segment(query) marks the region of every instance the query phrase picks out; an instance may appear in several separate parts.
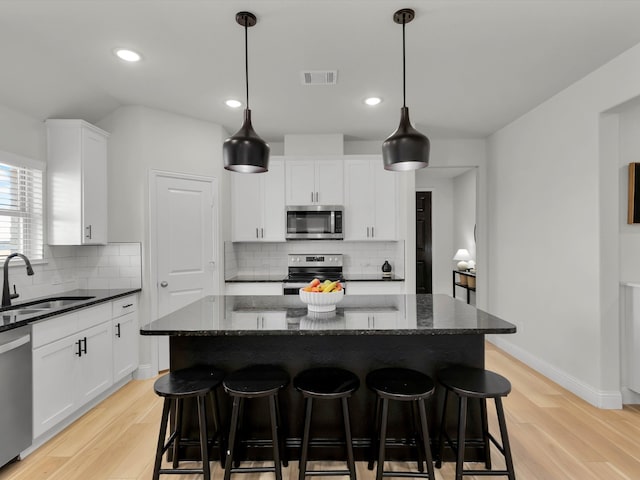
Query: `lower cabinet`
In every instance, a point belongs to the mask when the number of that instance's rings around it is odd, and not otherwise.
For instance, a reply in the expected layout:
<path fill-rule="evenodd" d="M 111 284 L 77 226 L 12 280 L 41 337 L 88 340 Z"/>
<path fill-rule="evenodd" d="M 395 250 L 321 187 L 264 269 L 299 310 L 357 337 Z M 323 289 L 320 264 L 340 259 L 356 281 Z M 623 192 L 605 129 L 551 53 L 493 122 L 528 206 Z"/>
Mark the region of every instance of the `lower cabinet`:
<path fill-rule="evenodd" d="M 346 295 L 374 295 L 383 294 L 392 295 L 405 293 L 405 281 L 346 281 L 345 292 Z"/>
<path fill-rule="evenodd" d="M 345 312 L 345 320 L 347 329 L 396 329 L 398 320 L 398 310 L 375 309 L 377 310 L 363 311 L 351 311 Z"/>
<path fill-rule="evenodd" d="M 235 311 L 231 313 L 233 329 L 238 330 L 281 330 L 287 328 L 286 317 L 286 311 L 263 312 L 259 313 L 248 311 Z"/>
<path fill-rule="evenodd" d="M 132 312 L 112 319 L 112 301 L 97 306 L 70 313 L 34 324 L 32 328 L 33 390 L 33 438 L 39 437 L 106 390 L 137 367 L 138 322 L 136 313 Z M 120 337 L 115 337 L 114 325 L 119 326 Z"/>
<path fill-rule="evenodd" d="M 113 379 L 115 383 L 133 372 L 138 366 L 139 325 L 137 311 L 137 296 L 130 296 L 113 301 L 113 318 L 112 322 L 113 354 Z"/>

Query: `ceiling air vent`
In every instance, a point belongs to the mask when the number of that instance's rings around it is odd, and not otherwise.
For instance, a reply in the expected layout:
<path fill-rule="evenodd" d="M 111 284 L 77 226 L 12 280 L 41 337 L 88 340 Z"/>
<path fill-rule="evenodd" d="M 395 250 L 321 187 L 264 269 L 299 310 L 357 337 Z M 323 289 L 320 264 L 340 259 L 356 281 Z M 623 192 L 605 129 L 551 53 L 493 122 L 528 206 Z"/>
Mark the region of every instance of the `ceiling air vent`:
<path fill-rule="evenodd" d="M 301 80 L 303 85 L 335 85 L 337 82 L 337 70 L 319 70 L 315 71 L 305 71 L 301 72 Z"/>

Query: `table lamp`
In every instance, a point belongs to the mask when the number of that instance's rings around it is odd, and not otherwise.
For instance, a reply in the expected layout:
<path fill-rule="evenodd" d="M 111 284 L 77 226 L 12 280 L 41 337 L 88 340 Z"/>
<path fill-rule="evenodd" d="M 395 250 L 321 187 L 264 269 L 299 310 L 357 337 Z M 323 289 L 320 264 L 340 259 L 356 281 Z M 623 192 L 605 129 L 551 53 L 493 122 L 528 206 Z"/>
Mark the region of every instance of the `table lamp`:
<path fill-rule="evenodd" d="M 456 253 L 453 258 L 454 261 L 458 261 L 457 265 L 457 269 L 461 271 L 465 271 L 469 269 L 469 265 L 467 262 L 472 259 L 467 249 L 458 249 Z"/>

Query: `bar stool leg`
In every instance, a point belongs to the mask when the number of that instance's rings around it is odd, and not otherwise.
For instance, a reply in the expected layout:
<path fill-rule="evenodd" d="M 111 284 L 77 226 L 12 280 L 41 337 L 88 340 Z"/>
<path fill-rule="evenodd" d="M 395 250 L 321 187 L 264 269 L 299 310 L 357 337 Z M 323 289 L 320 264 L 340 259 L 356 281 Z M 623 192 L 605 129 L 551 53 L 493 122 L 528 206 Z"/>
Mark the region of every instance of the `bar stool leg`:
<path fill-rule="evenodd" d="M 428 475 L 430 480 L 435 479 L 434 471 L 433 466 L 433 461 L 431 452 L 431 448 L 430 444 L 428 440 L 429 434 L 425 404 L 424 403 L 424 399 L 420 399 L 418 402 L 419 412 L 420 416 L 423 446 L 426 459 L 427 469 Z"/>
<path fill-rule="evenodd" d="M 436 468 L 441 468 L 442 464 L 442 460 L 444 448 L 444 434 L 446 430 L 446 416 L 448 396 L 449 391 L 445 389 L 445 393 L 441 420 L 440 425 L 438 440 L 438 451 L 435 464 Z"/>
<path fill-rule="evenodd" d="M 496 396 L 495 401 L 497 414 L 500 430 L 502 443 L 507 471 L 509 480 L 515 480 L 515 472 L 513 464 L 509 440 L 507 430 L 505 417 L 501 398 Z"/>
<path fill-rule="evenodd" d="M 486 399 L 480 399 L 481 417 L 483 439 L 485 456 L 485 466 L 487 470 L 491 470 L 492 466 L 491 457 L 490 445 L 488 424 L 487 415 L 487 410 Z"/>
<path fill-rule="evenodd" d="M 342 406 L 343 417 L 345 432 L 345 439 L 347 454 L 347 462 L 351 480 L 356 480 L 355 464 L 353 451 L 351 430 L 350 423 L 350 418 L 348 404 L 348 398 L 344 396 L 341 400 Z"/>
<path fill-rule="evenodd" d="M 203 480 L 210 480 L 210 469 L 208 449 L 208 440 L 206 414 L 206 399 L 204 394 L 197 397 L 198 414 L 199 420 L 201 455 L 203 467 Z"/>
<path fill-rule="evenodd" d="M 214 390 L 209 397 L 211 405 L 211 409 L 213 417 L 213 421 L 215 430 L 215 434 L 219 436 L 219 456 L 221 468 L 224 468 L 225 464 L 226 454 L 226 437 L 223 432 L 224 432 L 223 428 L 220 421 L 219 404 L 218 399 L 217 390 Z M 215 442 L 215 436 L 214 439 Z"/>
<path fill-rule="evenodd" d="M 378 449 L 379 434 L 380 428 L 380 405 L 381 401 L 380 397 L 376 397 L 376 401 L 374 418 L 375 420 L 371 437 L 371 446 L 369 456 L 368 469 L 373 470 L 376 457 L 376 453 Z"/>
<path fill-rule="evenodd" d="M 160 430 L 159 434 L 153 473 L 152 480 L 159 480 L 159 473 L 161 465 L 163 452 L 165 443 L 166 432 L 170 408 L 171 400 L 167 398 L 164 399 Z"/>
<path fill-rule="evenodd" d="M 466 427 L 467 405 L 467 397 L 459 397 L 459 418 L 457 447 L 456 472 L 456 480 L 463 480 L 463 470 L 465 450 L 465 435 Z"/>
<path fill-rule="evenodd" d="M 378 463 L 377 467 L 376 480 L 382 480 L 383 476 L 384 466 L 385 453 L 386 441 L 387 421 L 388 417 L 388 399 L 384 398 L 382 401 L 382 411 L 380 432 L 379 445 Z"/>
<path fill-rule="evenodd" d="M 419 414 L 416 413 L 418 409 L 418 401 L 411 401 L 411 413 L 412 425 L 414 429 L 414 436 L 416 444 L 417 458 L 417 467 L 419 472 L 422 473 L 424 472 L 424 461 L 422 448 L 420 446 L 420 440 L 424 445 L 424 439 L 421 435 L 421 429 L 418 422 Z"/>
<path fill-rule="evenodd" d="M 175 412 L 176 417 L 175 420 L 175 430 L 176 434 L 173 446 L 173 461 L 172 466 L 175 470 L 179 465 L 178 455 L 180 443 L 181 434 L 182 430 L 182 422 L 183 400 L 179 398 L 175 402 L 176 407 Z"/>
<path fill-rule="evenodd" d="M 238 426 L 238 422 L 240 406 L 240 397 L 234 397 L 233 402 L 232 410 L 231 423 L 225 465 L 224 480 L 230 480 L 231 471 L 235 446 L 236 432 Z"/>
<path fill-rule="evenodd" d="M 271 395 L 269 398 L 270 413 L 272 430 L 272 436 L 273 452 L 275 468 L 275 474 L 276 480 L 282 480 L 282 476 L 280 459 L 279 446 L 278 425 L 276 409 L 276 401 L 275 396 Z"/>
<path fill-rule="evenodd" d="M 283 466 L 288 467 L 288 457 L 286 449 L 285 441 L 287 432 L 286 424 L 283 420 L 280 409 L 280 403 L 279 398 L 276 393 L 275 400 L 275 404 L 277 424 L 279 432 L 279 442 L 280 449 L 281 459 Z"/>
<path fill-rule="evenodd" d="M 307 397 L 305 400 L 306 409 L 305 418 L 301 456 L 299 464 L 299 480 L 304 480 L 306 473 L 306 468 L 308 452 L 308 447 L 310 432 L 310 426 L 312 414 L 312 398 Z"/>

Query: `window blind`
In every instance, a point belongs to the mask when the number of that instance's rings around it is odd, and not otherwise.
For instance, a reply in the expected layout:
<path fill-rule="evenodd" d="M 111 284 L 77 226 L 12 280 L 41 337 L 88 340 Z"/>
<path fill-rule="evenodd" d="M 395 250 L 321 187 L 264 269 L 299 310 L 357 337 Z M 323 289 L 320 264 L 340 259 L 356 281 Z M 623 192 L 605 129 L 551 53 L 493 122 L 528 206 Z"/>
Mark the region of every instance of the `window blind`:
<path fill-rule="evenodd" d="M 0 162 L 0 261 L 13 252 L 22 253 L 32 260 L 43 259 L 43 171 L 39 169 L 26 167 L 18 167 Z"/>

